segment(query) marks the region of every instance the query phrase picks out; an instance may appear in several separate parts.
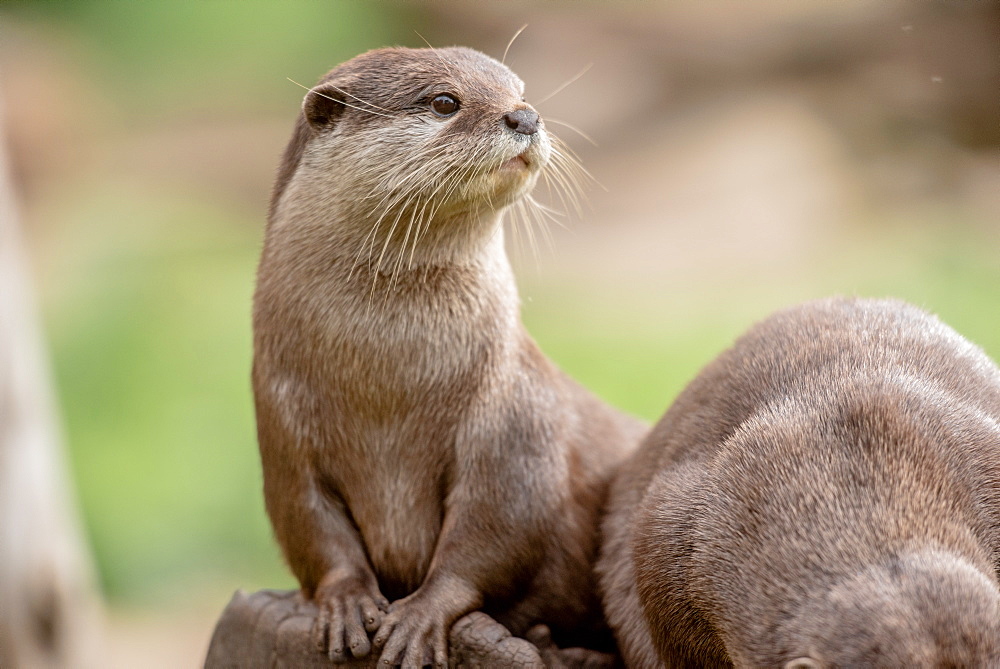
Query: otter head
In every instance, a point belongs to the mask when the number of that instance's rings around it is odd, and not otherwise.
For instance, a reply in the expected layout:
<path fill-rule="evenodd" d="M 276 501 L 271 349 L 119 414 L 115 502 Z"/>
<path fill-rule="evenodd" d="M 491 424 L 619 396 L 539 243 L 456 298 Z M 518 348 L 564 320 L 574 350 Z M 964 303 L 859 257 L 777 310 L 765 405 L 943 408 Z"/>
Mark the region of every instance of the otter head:
<path fill-rule="evenodd" d="M 1000 591 L 995 582 L 962 558 L 937 550 L 927 550 L 899 556 L 888 563 L 875 566 L 842 581 L 823 596 L 805 606 L 784 628 L 791 658 L 784 666 L 789 669 L 853 666 L 895 666 L 950 667 L 997 666 L 1000 661 Z"/>
<path fill-rule="evenodd" d="M 348 237 L 353 236 L 354 251 L 369 261 L 389 249 L 392 260 L 405 254 L 419 259 L 423 253 L 480 242 L 494 232 L 502 210 L 529 192 L 552 154 L 552 144 L 539 114 L 523 99 L 524 85 L 506 66 L 472 49 L 456 47 L 436 49 L 381 49 L 365 53 L 333 69 L 305 96 L 299 121 L 272 197 L 272 221 L 301 214 L 311 218 L 313 224 L 337 226 Z"/>

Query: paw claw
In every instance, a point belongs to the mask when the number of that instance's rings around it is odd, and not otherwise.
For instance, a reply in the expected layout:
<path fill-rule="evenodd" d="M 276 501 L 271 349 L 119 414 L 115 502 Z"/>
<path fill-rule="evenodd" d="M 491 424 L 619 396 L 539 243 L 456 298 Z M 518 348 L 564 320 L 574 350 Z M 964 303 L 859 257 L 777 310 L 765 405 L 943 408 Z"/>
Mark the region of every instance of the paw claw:
<path fill-rule="evenodd" d="M 335 662 L 346 662 L 352 657 L 358 658 L 366 656 L 372 648 L 367 636 L 377 631 L 381 621 L 373 609 L 375 601 L 385 600 L 378 591 L 377 586 L 373 588 L 362 580 L 347 579 L 320 585 L 313 597 L 319 609 L 313 629 L 313 639 L 318 650 Z"/>

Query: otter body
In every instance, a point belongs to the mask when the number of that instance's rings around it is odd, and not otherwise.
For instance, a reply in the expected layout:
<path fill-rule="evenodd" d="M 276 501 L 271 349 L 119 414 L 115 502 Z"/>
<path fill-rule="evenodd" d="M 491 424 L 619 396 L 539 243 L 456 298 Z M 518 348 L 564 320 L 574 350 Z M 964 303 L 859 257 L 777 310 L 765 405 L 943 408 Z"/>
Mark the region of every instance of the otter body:
<path fill-rule="evenodd" d="M 562 374 L 541 353 L 520 324 L 518 296 L 503 246 L 501 214 L 527 194 L 556 149 L 535 110 L 522 101 L 523 85 L 505 66 L 471 49 L 377 49 L 333 69 L 308 95 L 275 185 L 254 303 L 254 387 L 267 509 L 283 552 L 307 595 L 318 601 L 316 640 L 335 660 L 369 653 L 369 632 L 384 661 L 408 665 L 446 662 L 446 633 L 457 617 L 481 607 L 518 635 L 539 621 L 551 625 L 555 635 L 587 634 L 602 627 L 592 574 L 598 519 L 612 470 L 638 440 L 643 426 L 604 405 Z"/>
<path fill-rule="evenodd" d="M 981 351 L 932 316 L 901 302 L 835 299 L 811 303 L 779 313 L 751 329 L 689 385 L 621 471 L 613 486 L 598 569 L 605 609 L 628 666 L 999 666 L 1000 656 L 1000 371 Z"/>

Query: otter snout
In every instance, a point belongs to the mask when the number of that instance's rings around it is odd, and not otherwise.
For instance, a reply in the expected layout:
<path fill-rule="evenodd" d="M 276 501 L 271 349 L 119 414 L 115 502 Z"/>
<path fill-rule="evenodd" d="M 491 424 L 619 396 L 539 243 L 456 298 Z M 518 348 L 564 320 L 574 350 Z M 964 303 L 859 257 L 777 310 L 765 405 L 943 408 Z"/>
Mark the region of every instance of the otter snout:
<path fill-rule="evenodd" d="M 529 108 L 522 108 L 514 111 L 505 113 L 502 118 L 507 127 L 518 133 L 528 135 L 532 135 L 536 133 L 538 129 L 540 119 L 538 113 Z"/>

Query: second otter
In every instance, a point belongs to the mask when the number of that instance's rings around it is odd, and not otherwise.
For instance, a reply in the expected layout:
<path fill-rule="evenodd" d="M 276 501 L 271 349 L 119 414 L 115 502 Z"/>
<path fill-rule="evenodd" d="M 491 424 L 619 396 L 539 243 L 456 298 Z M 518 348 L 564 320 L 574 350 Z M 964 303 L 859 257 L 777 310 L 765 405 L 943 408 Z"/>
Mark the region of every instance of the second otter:
<path fill-rule="evenodd" d="M 933 317 L 901 302 L 835 299 L 811 303 L 779 313 L 749 331 L 687 387 L 618 476 L 613 487 L 599 569 L 605 607 L 628 667 L 725 666 L 808 668 L 838 666 L 1000 666 L 1000 370 L 978 349 Z"/>
<path fill-rule="evenodd" d="M 254 387 L 267 509 L 278 540 L 305 593 L 320 604 L 315 637 L 334 659 L 368 655 L 370 631 L 385 663 L 446 664 L 446 634 L 457 617 L 481 607 L 518 635 L 537 622 L 550 624 L 557 639 L 602 627 L 591 569 L 596 550 L 597 518 L 613 468 L 638 440 L 644 426 L 606 406 L 567 378 L 539 350 L 521 326 L 516 288 L 504 250 L 501 218 L 506 207 L 525 197 L 556 150 L 540 116 L 523 99 L 523 85 L 509 69 L 472 49 L 376 49 L 333 69 L 306 97 L 274 189 L 254 303 Z"/>

